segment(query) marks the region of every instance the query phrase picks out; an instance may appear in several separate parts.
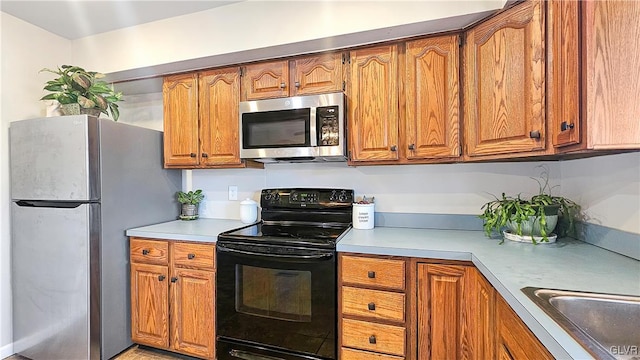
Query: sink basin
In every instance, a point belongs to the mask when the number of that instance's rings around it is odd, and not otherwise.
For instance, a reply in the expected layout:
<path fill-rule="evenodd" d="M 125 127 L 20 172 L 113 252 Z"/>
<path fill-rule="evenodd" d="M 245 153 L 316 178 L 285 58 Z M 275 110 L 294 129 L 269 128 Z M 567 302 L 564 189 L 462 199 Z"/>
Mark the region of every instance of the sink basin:
<path fill-rule="evenodd" d="M 595 357 L 601 359 L 640 359 L 640 297 L 560 290 L 526 287 L 521 290 L 548 314 L 555 321 L 560 325 Z"/>

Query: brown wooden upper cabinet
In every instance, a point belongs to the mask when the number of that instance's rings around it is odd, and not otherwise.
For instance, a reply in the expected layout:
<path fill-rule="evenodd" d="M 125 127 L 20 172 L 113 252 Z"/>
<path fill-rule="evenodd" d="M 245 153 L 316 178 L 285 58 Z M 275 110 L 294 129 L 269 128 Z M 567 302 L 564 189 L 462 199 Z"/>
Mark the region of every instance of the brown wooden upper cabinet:
<path fill-rule="evenodd" d="M 552 82 L 549 87 L 550 120 L 553 133 L 553 144 L 558 152 L 572 152 L 585 150 L 640 149 L 640 102 L 636 101 L 640 89 L 640 44 L 637 40 L 640 36 L 640 2 L 630 1 L 598 1 L 590 2 L 553 0 L 548 3 L 549 25 L 549 56 L 552 65 L 549 69 Z"/>
<path fill-rule="evenodd" d="M 506 10 L 466 32 L 464 73 L 465 101 L 465 160 L 541 155 L 545 154 L 546 149 L 545 92 L 545 22 L 543 1 L 538 0 L 524 2 Z"/>
<path fill-rule="evenodd" d="M 199 163 L 198 106 L 198 78 L 197 73 L 191 73 L 164 77 L 163 83 L 164 140 L 164 161 L 165 167 L 196 167 Z"/>
<path fill-rule="evenodd" d="M 239 158 L 239 127 L 240 71 L 239 67 L 231 67 L 200 72 L 165 77 L 163 86 L 164 108 L 164 148 L 165 168 L 215 168 L 244 167 L 248 164 Z"/>
<path fill-rule="evenodd" d="M 347 88 L 348 106 L 347 104 L 348 118 L 350 162 L 366 161 L 397 160 L 399 143 L 398 126 L 398 46 L 394 44 L 354 50 L 350 52 L 350 68 Z"/>
<path fill-rule="evenodd" d="M 242 101 L 303 95 L 343 91 L 344 74 L 343 69 L 344 60 L 343 53 L 337 52 L 316 55 L 289 60 L 285 60 L 257 63 L 243 66 L 242 87 Z"/>
<path fill-rule="evenodd" d="M 406 124 L 403 143 L 405 158 L 409 160 L 448 158 L 455 158 L 460 156 L 460 140 L 459 127 L 460 123 L 459 80 L 459 37 L 455 35 L 435 37 L 406 42 L 404 89 L 405 107 L 404 120 Z M 402 138 L 403 132 L 399 132 Z"/>

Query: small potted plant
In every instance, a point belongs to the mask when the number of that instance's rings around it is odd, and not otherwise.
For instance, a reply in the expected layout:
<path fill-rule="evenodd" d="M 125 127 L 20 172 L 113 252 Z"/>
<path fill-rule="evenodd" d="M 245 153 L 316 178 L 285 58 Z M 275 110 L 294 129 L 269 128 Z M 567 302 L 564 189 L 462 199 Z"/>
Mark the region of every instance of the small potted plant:
<path fill-rule="evenodd" d="M 117 102 L 122 100 L 122 93 L 114 91 L 113 87 L 100 79 L 105 76 L 100 73 L 86 70 L 78 66 L 62 65 L 56 70 L 45 68 L 39 72 L 49 72 L 59 76 L 55 79 L 47 81 L 44 90 L 52 92 L 39 99 L 42 100 L 56 100 L 60 105 L 60 109 L 64 115 L 90 114 L 88 115 L 98 116 L 103 113 L 112 117 L 115 122 L 119 117 L 119 111 Z"/>
<path fill-rule="evenodd" d="M 201 189 L 197 189 L 199 190 L 185 192 L 181 191 L 178 191 L 177 194 L 178 201 L 182 204 L 181 209 L 180 219 L 185 220 L 194 220 L 198 218 L 198 207 L 200 202 L 204 199 L 204 195 Z"/>
<path fill-rule="evenodd" d="M 554 242 L 558 235 L 562 237 L 575 233 L 575 221 L 580 212 L 580 206 L 573 201 L 564 197 L 551 195 L 552 188 L 548 182 L 548 172 L 544 170 L 540 179 L 535 179 L 539 185 L 539 193 L 529 198 L 522 198 L 520 194 L 516 196 L 508 196 L 503 193 L 501 197 L 488 202 L 482 206 L 483 214 L 479 215 L 483 222 L 483 229 L 489 238 L 494 231 L 500 232 L 505 238 L 510 240 L 535 243 L 542 242 Z M 557 226 L 557 235 L 552 233 Z"/>

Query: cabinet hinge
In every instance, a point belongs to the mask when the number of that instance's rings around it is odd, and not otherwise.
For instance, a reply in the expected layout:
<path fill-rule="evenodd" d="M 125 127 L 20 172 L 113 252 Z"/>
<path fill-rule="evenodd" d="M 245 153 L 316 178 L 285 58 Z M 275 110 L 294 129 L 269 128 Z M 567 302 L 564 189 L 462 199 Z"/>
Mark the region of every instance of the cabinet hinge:
<path fill-rule="evenodd" d="M 458 39 L 458 43 L 459 47 L 462 47 L 464 45 L 465 41 L 465 37 L 463 33 L 461 33 L 460 35 L 459 33 Z"/>
<path fill-rule="evenodd" d="M 346 64 L 346 53 L 343 53 L 342 56 L 342 63 L 343 65 Z"/>
<path fill-rule="evenodd" d="M 463 146 L 461 145 L 459 145 L 459 152 L 458 156 L 462 156 L 463 154 Z"/>
<path fill-rule="evenodd" d="M 244 74 L 244 67 L 240 67 L 240 76 L 241 78 Z"/>
<path fill-rule="evenodd" d="M 343 81 L 342 86 L 342 91 L 345 91 L 346 89 L 346 81 Z"/>

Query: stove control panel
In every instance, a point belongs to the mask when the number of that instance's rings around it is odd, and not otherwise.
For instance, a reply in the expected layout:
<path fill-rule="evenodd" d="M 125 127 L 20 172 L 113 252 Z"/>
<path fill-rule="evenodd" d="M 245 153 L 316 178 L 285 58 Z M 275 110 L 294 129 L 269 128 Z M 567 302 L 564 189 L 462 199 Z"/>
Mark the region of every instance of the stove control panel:
<path fill-rule="evenodd" d="M 261 206 L 263 209 L 278 208 L 288 208 L 292 209 L 309 208 L 318 209 L 329 208 L 350 207 L 354 200 L 354 194 L 353 190 L 345 189 L 323 189 L 301 188 L 292 188 L 288 189 L 263 189 L 261 195 Z"/>

